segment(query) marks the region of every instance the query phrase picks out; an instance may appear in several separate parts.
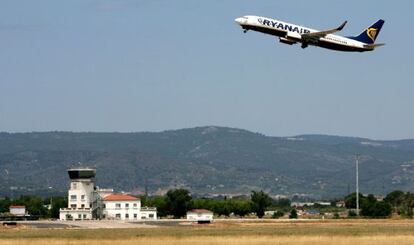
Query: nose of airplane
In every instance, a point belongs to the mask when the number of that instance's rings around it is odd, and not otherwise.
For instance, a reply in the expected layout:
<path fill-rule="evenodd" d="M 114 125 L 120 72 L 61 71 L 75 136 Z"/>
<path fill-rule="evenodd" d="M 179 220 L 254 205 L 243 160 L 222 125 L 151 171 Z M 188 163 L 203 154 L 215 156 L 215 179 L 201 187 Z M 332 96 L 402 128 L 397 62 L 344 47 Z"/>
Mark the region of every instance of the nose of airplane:
<path fill-rule="evenodd" d="M 239 17 L 240 18 L 236 18 L 235 21 L 236 23 L 241 24 L 244 22 L 244 19 Z"/>

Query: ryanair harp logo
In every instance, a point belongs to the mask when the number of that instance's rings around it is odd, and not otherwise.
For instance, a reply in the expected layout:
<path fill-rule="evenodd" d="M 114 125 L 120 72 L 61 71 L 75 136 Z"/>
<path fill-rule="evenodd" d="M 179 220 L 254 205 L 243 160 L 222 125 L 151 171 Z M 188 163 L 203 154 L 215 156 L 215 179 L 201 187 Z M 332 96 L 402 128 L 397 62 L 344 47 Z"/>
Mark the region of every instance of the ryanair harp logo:
<path fill-rule="evenodd" d="M 376 36 L 378 31 L 378 29 L 374 28 L 368 28 L 367 30 L 367 34 L 369 38 L 373 41 L 375 41 Z"/>

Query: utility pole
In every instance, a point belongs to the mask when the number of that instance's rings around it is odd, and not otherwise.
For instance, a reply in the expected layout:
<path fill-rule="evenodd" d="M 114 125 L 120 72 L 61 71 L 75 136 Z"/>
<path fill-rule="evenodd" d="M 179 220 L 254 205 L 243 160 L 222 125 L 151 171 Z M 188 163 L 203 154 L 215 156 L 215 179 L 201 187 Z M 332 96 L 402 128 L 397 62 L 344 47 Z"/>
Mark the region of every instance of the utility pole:
<path fill-rule="evenodd" d="M 356 154 L 356 213 L 358 217 L 359 215 L 359 161 L 360 155 L 358 154 Z"/>

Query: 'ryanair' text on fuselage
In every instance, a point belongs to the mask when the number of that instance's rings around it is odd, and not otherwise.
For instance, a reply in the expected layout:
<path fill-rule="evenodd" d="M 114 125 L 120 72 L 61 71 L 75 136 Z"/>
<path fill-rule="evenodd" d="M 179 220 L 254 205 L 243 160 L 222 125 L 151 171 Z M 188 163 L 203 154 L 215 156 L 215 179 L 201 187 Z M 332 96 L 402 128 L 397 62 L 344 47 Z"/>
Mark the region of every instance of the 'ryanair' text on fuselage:
<path fill-rule="evenodd" d="M 259 18 L 258 21 L 260 24 L 271 27 L 283 30 L 292 32 L 296 32 L 300 34 L 309 33 L 311 32 L 307 29 L 297 27 L 299 26 L 294 26 L 287 24 L 286 24 L 271 20 Z"/>

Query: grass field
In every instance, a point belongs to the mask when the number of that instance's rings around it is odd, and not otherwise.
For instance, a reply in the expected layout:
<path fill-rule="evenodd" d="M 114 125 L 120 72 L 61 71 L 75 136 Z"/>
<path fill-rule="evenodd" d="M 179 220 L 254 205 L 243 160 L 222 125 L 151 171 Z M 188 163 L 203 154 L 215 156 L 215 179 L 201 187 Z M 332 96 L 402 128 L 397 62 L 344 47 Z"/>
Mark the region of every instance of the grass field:
<path fill-rule="evenodd" d="M 164 245 L 187 244 L 302 244 L 392 244 L 404 245 L 414 244 L 414 222 L 410 220 L 340 220 L 342 221 L 280 222 L 265 221 L 261 222 L 216 222 L 210 225 L 186 225 L 169 227 L 124 229 L 35 229 L 20 227 L 21 228 L 0 229 L 0 244 L 109 244 L 135 244 Z"/>

